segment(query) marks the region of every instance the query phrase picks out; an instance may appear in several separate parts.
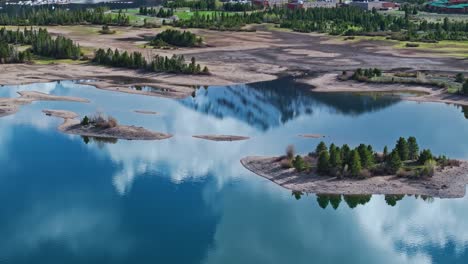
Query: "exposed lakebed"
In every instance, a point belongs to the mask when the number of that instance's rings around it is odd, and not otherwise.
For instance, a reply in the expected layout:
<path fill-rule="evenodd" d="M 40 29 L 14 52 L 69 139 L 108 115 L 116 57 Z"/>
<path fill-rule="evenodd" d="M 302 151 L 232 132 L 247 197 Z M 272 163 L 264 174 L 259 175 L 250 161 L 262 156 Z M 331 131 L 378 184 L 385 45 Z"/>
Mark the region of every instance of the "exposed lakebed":
<path fill-rule="evenodd" d="M 0 180 L 0 198 L 5 203 L 0 212 L 0 232 L 5 236 L 0 245 L 0 259 L 10 262 L 47 261 L 47 257 L 61 252 L 63 258 L 75 263 L 85 257 L 88 263 L 131 263 L 136 258 L 146 262 L 177 263 L 305 263 L 314 258 L 318 262 L 339 262 L 360 263 L 364 257 L 369 262 L 427 263 L 464 262 L 468 259 L 468 243 L 466 215 L 468 211 L 468 198 L 450 199 L 399 197 L 375 195 L 353 200 L 350 196 L 324 197 L 312 195 L 292 196 L 291 192 L 249 172 L 238 162 L 242 157 L 255 155 L 272 156 L 283 153 L 289 144 L 294 144 L 298 153 L 309 153 L 319 141 L 353 144 L 364 142 L 381 149 L 401 136 L 416 136 L 421 145 L 432 149 L 435 154 L 442 154 L 459 159 L 468 159 L 468 121 L 464 114 L 468 109 L 451 105 L 402 101 L 395 97 L 376 95 L 311 93 L 286 78 L 277 81 L 246 85 L 199 88 L 192 97 L 176 100 L 105 91 L 72 82 L 50 83 L 0 87 L 0 97 L 18 97 L 17 91 L 36 91 L 48 94 L 88 99 L 89 103 L 53 101 L 39 101 L 23 106 L 16 114 L 0 118 L 0 165 L 2 169 Z M 170 139 L 159 141 L 89 141 L 79 136 L 64 134 L 56 129 L 63 120 L 44 116 L 42 109 L 69 110 L 81 116 L 99 111 L 114 116 L 120 123 L 138 126 L 175 135 Z M 195 139 L 192 135 L 247 135 L 249 140 L 223 142 Z M 162 115 L 149 115 L 135 113 L 136 109 L 149 109 Z M 321 139 L 298 137 L 313 134 L 327 136 Z"/>

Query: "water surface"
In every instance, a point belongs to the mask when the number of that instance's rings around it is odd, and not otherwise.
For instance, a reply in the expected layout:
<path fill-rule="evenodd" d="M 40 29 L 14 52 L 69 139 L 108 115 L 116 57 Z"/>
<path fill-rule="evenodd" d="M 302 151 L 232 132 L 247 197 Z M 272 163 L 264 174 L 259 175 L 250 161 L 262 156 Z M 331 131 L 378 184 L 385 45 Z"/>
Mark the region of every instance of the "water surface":
<path fill-rule="evenodd" d="M 77 96 L 89 99 L 89 104 L 66 102 L 38 102 L 24 106 L 16 115 L 0 118 L 0 200 L 3 205 L 0 209 L 0 263 L 312 263 L 466 263 L 468 259 L 468 203 L 466 199 L 433 199 L 429 197 L 318 197 L 312 194 L 296 196 L 272 183 L 245 170 L 240 164 L 239 159 L 248 155 L 275 155 L 283 153 L 287 145 L 294 144 L 298 152 L 306 153 L 314 149 L 319 139 L 300 138 L 298 134 L 322 134 L 326 143 L 371 144 L 380 150 L 385 145 L 392 146 L 399 136 L 416 136 L 421 146 L 431 148 L 435 153 L 468 160 L 468 124 L 462 108 L 451 105 L 402 101 L 393 96 L 311 93 L 288 78 L 259 84 L 198 88 L 192 97 L 176 100 L 104 91 L 69 81 L 64 82 L 0 87 L 0 97 L 15 97 L 18 90 L 32 90 L 58 95 Z M 99 111 L 116 117 L 122 124 L 136 125 L 176 135 L 168 141 L 86 141 L 79 136 L 62 134 L 55 129 L 62 121 L 40 113 L 44 108 L 71 110 L 85 116 Z M 190 137 L 199 134 L 229 134 L 249 136 L 251 140 L 234 142 L 212 142 Z M 137 114 L 134 110 L 156 111 L 158 115 Z"/>

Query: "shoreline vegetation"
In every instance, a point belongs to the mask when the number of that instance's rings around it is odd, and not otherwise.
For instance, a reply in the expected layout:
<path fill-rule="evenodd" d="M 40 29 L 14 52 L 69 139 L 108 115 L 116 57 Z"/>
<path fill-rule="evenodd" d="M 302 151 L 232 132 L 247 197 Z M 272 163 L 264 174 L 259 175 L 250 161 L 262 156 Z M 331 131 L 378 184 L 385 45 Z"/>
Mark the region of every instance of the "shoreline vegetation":
<path fill-rule="evenodd" d="M 276 157 L 247 157 L 240 160 L 243 166 L 258 175 L 270 180 L 283 187 L 296 192 L 300 192 L 324 194 L 343 194 L 360 195 L 364 194 L 411 195 L 425 195 L 443 198 L 463 197 L 465 193 L 465 187 L 468 182 L 468 162 L 450 159 L 444 156 L 434 157 L 429 149 L 420 151 L 415 137 L 409 137 L 408 139 L 400 138 L 391 152 L 386 146 L 382 153 L 375 152 L 371 146 L 362 144 L 352 150 L 347 144 L 339 147 L 332 143 L 328 148 L 324 142 L 320 142 L 314 151 L 305 156 L 296 155 L 293 147 L 289 145 L 284 156 Z"/>
<path fill-rule="evenodd" d="M 116 119 L 110 116 L 106 116 L 101 113 L 98 113 L 90 117 L 86 116 L 80 121 L 77 119 L 78 115 L 74 112 L 63 110 L 46 110 L 48 109 L 42 111 L 47 115 L 61 118 L 65 121 L 57 128 L 64 133 L 79 135 L 83 137 L 103 139 L 114 139 L 137 140 L 161 140 L 171 138 L 173 135 L 150 131 L 142 127 L 120 125 Z"/>

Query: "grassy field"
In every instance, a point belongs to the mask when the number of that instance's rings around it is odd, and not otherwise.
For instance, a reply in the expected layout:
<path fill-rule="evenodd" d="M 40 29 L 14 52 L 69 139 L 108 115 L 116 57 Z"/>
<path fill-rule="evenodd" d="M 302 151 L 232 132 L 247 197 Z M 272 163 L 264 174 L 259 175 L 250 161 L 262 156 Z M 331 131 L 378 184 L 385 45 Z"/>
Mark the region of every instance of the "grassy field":
<path fill-rule="evenodd" d="M 468 58 L 468 41 L 440 41 L 437 43 L 418 43 L 419 45 L 418 47 L 410 48 L 408 49 L 414 49 L 420 51 L 427 51 L 439 53 L 446 56 L 451 57 L 464 58 Z M 400 48 L 407 48 L 406 45 L 409 42 L 402 41 L 404 42 L 399 42 L 393 47 Z"/>
<path fill-rule="evenodd" d="M 468 14 L 442 14 L 425 12 L 419 11 L 417 15 L 411 15 L 412 19 L 417 20 L 426 20 L 429 22 L 443 22 L 444 18 L 447 17 L 451 20 L 458 21 L 467 21 L 468 19 Z M 397 16 L 404 16 L 404 11 L 396 10 L 392 10 L 388 11 L 378 11 L 384 14 L 387 14 Z"/>
<path fill-rule="evenodd" d="M 443 56 L 461 58 L 468 58 L 468 41 L 451 41 L 447 40 L 434 43 L 415 42 L 401 41 L 388 39 L 383 36 L 355 36 L 350 39 L 342 36 L 338 38 L 338 39 L 347 43 L 357 43 L 363 41 L 382 41 L 387 43 L 393 47 L 399 49 L 409 49 L 422 52 L 427 51 L 434 53 L 438 53 Z M 408 43 L 415 43 L 419 45 L 418 47 L 407 47 L 406 44 Z"/>
<path fill-rule="evenodd" d="M 56 64 L 60 63 L 65 64 L 83 64 L 88 62 L 86 61 L 77 60 L 65 59 L 57 59 L 39 56 L 34 56 L 33 58 L 33 62 L 34 64 L 45 65 Z"/>

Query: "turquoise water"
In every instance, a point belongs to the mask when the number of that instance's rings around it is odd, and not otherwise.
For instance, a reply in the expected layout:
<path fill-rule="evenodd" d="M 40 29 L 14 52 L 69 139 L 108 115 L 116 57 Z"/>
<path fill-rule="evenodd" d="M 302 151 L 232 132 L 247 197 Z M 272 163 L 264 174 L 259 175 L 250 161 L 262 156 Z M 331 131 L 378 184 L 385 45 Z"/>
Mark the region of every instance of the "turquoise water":
<path fill-rule="evenodd" d="M 400 101 L 397 97 L 341 94 L 313 94 L 287 79 L 259 84 L 201 88 L 191 97 L 181 100 L 174 100 L 104 91 L 70 82 L 0 87 L 0 97 L 15 97 L 18 90 L 33 90 L 58 95 L 78 96 L 91 100 L 89 104 L 65 102 L 37 102 L 22 107 L 16 115 L 0 118 L 0 235 L 0 263 L 426 263 L 466 263 L 468 259 L 468 203 L 467 199 L 449 199 L 375 196 L 369 197 L 317 197 L 312 194 L 296 197 L 286 190 L 245 170 L 239 163 L 240 158 L 249 155 L 275 155 L 283 153 L 287 145 L 294 144 L 298 152 L 307 153 L 313 149 L 319 140 L 302 138 L 298 134 L 323 134 L 325 141 L 355 145 L 364 142 L 379 149 L 386 145 L 392 146 L 398 137 L 415 135 L 422 146 L 431 148 L 435 153 L 468 160 L 468 123 L 462 108 L 451 105 Z M 55 128 L 63 121 L 40 113 L 42 109 L 62 109 L 74 111 L 82 115 L 99 111 L 114 116 L 123 124 L 140 125 L 153 130 L 174 134 L 172 139 L 160 141 L 118 141 L 110 143 L 91 141 L 86 144 L 81 137 L 59 133 Z M 197 134 L 230 134 L 250 136 L 251 140 L 235 142 L 214 142 L 191 138 Z M 134 110 L 156 111 L 159 115 L 137 114 Z"/>

